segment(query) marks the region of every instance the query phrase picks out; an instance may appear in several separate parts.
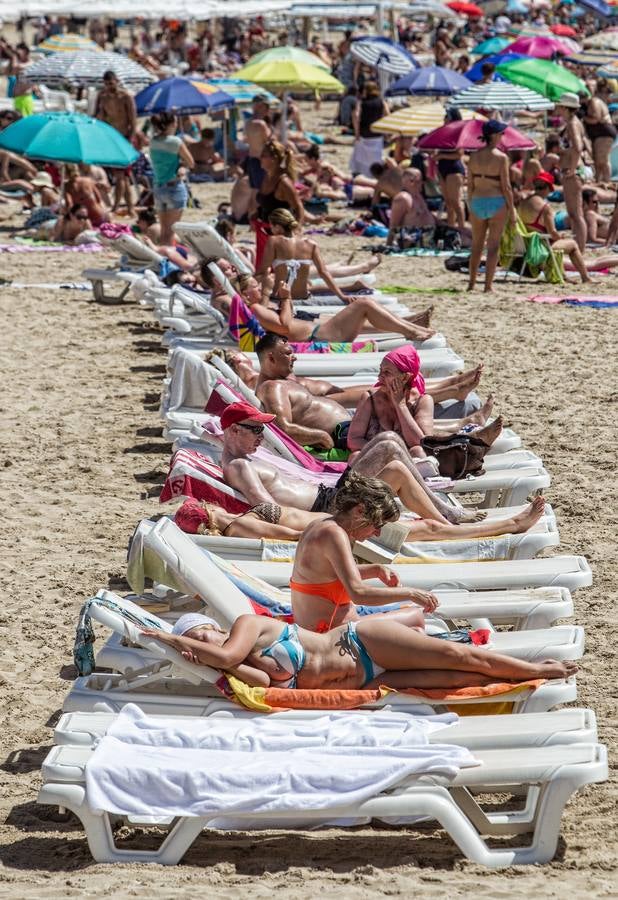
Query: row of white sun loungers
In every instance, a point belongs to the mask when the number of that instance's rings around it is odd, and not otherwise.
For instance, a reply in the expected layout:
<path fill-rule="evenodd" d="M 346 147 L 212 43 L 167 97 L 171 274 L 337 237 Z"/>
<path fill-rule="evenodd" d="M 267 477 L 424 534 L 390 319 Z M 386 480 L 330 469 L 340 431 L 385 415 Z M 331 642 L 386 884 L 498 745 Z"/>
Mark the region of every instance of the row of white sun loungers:
<path fill-rule="evenodd" d="M 125 717 L 133 716 L 159 740 L 166 728 L 198 737 L 204 748 L 220 728 L 244 739 L 258 731 L 264 715 L 223 695 L 217 686 L 221 673 L 188 662 L 178 653 L 139 634 L 142 626 L 170 629 L 178 615 L 198 607 L 225 626 L 253 608 L 248 598 L 267 606 L 287 607 L 294 546 L 281 542 L 185 535 L 167 515 L 155 523 L 146 520 L 137 527 L 129 548 L 128 579 L 135 593 L 130 600 L 102 590 L 90 603 L 91 618 L 111 634 L 98 651 L 96 672 L 76 679 L 54 733 L 55 745 L 43 763 L 39 801 L 71 810 L 82 820 L 93 857 L 99 861 L 177 863 L 199 834 L 230 810 L 193 815 L 176 809 L 151 815 L 93 808 L 92 762 L 97 744 L 111 740 Z M 595 714 L 588 709 L 554 709 L 577 698 L 576 677 L 508 688 L 497 696 L 430 697 L 422 693 L 394 692 L 369 697 L 356 708 L 328 714 L 322 709 L 275 709 L 266 719 L 291 733 L 306 723 L 320 729 L 326 715 L 362 724 L 406 722 L 452 710 L 473 713 L 429 735 L 428 748 L 453 744 L 472 752 L 478 765 L 462 766 L 455 774 L 434 770 L 406 775 L 356 801 L 328 807 L 287 794 L 284 805 L 233 810 L 234 827 L 266 828 L 375 820 L 400 822 L 423 816 L 438 821 L 466 857 L 489 867 L 548 862 L 556 851 L 563 806 L 579 788 L 607 778 L 606 750 L 598 741 Z M 468 545 L 457 549 L 405 543 L 393 565 L 403 583 L 437 592 L 440 604 L 427 623 L 430 632 L 462 625 L 489 630 L 489 648 L 525 659 L 579 659 L 584 651 L 584 631 L 580 626 L 558 623 L 573 616 L 572 593 L 592 583 L 588 561 L 578 556 L 536 556 L 559 542 L 555 515 L 549 506 L 541 522 L 528 534 L 496 538 L 491 552 L 504 554 L 487 562 Z M 237 390 L 258 406 L 259 402 L 222 362 L 204 363 L 198 340 L 173 337 L 161 407 L 165 433 L 177 443 L 169 478 L 174 499 L 181 496 L 186 477 L 198 482 L 215 496 L 243 497 L 225 484 L 217 467 L 221 443 L 205 406 L 214 390 L 226 402 L 233 402 Z M 489 519 L 505 514 L 551 484 L 541 459 L 524 448 L 517 434 L 507 429 L 486 459 L 486 474 L 450 486 L 446 495 L 455 505 L 462 495 L 481 494 Z M 300 356 L 295 371 L 336 379 L 357 377 L 359 360 L 333 354 L 316 357 Z M 165 830 L 158 849 L 120 848 L 114 841 L 114 828 L 121 823 Z M 441 376 L 464 363 L 447 346 L 421 350 L 424 374 Z M 298 465 L 290 446 L 267 428 L 265 446 L 282 465 Z M 213 249 L 203 227 L 183 226 L 183 239 L 195 250 Z M 362 361 L 365 378 L 376 375 L 379 355 Z M 497 794 L 518 797 L 517 807 L 498 803 Z M 498 701 L 510 714 L 484 714 Z M 166 301 L 179 321 L 178 294 Z M 155 308 L 166 300 L 161 295 L 146 299 Z M 489 812 L 482 804 L 482 794 L 493 795 Z M 156 759 L 156 749 L 144 748 L 144 759 Z M 118 773 L 130 777 L 118 756 Z M 152 592 L 144 595 L 145 582 L 153 582 Z M 332 780 L 336 783 L 337 755 Z"/>

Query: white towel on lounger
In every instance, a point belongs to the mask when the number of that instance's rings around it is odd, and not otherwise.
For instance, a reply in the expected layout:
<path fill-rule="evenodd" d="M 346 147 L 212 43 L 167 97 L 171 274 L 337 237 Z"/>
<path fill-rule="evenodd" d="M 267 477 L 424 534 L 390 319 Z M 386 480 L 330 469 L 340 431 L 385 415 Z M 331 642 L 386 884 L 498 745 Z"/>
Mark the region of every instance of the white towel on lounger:
<path fill-rule="evenodd" d="M 347 810 L 343 815 L 350 816 L 349 809 L 413 774 L 430 774 L 451 780 L 461 767 L 477 764 L 469 750 L 453 745 L 428 744 L 429 733 L 446 727 L 457 717 L 337 712 L 306 720 L 286 720 L 269 717 L 246 719 L 199 718 L 179 724 L 178 719 L 147 716 L 135 706 L 126 706 L 95 750 L 86 767 L 87 797 L 91 809 L 138 817 L 202 816 L 211 827 L 242 828 L 255 824 L 255 814 L 271 814 L 267 828 L 293 817 L 295 825 L 303 821 L 302 810 Z"/>

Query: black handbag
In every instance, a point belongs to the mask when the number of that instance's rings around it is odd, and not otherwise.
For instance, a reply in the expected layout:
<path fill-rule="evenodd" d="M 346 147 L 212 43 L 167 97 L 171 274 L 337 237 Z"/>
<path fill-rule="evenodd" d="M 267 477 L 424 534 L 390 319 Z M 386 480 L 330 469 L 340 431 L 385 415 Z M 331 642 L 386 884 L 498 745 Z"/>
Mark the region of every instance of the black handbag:
<path fill-rule="evenodd" d="M 440 474 L 455 481 L 470 475 L 478 475 L 483 474 L 483 460 L 490 446 L 472 434 L 456 434 L 446 437 L 426 437 L 421 440 L 421 445 L 428 455 L 434 456 L 438 462 Z"/>

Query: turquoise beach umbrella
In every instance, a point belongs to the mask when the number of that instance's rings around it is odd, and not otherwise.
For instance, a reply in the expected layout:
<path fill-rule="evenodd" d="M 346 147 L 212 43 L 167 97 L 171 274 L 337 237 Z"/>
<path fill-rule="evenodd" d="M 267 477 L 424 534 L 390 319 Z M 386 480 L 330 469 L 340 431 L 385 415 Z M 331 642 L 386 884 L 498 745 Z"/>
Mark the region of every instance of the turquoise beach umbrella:
<path fill-rule="evenodd" d="M 0 132 L 0 149 L 9 150 L 33 159 L 70 163 L 84 163 L 123 168 L 133 164 L 139 155 L 131 143 L 110 125 L 82 114 L 69 112 L 46 112 L 26 117 L 12 124 Z"/>
<path fill-rule="evenodd" d="M 497 36 L 487 39 L 475 46 L 471 52 L 474 55 L 485 56 L 499 53 L 512 42 L 511 39 Z"/>

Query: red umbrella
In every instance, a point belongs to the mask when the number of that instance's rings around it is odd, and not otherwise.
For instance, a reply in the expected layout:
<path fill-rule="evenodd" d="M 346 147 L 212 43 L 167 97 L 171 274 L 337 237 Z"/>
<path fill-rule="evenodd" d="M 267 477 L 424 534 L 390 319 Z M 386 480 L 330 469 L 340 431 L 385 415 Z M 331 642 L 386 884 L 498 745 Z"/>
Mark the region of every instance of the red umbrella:
<path fill-rule="evenodd" d="M 483 121 L 477 120 L 451 122 L 438 128 L 419 139 L 418 146 L 420 150 L 441 150 L 445 151 L 460 150 L 470 151 L 481 149 L 484 145 L 482 138 Z M 517 129 L 509 126 L 503 133 L 498 148 L 504 152 L 515 150 L 533 149 L 536 145 L 534 141 Z"/>
<path fill-rule="evenodd" d="M 558 36 L 565 37 L 569 37 L 573 38 L 577 37 L 577 33 L 575 29 L 567 25 L 560 23 L 556 24 L 549 27 L 552 33 Z"/>
<path fill-rule="evenodd" d="M 446 4 L 450 9 L 459 14 L 471 17 L 480 17 L 484 15 L 482 9 L 475 4 L 468 2 L 464 2 L 464 0 L 451 0 L 453 1 Z"/>

